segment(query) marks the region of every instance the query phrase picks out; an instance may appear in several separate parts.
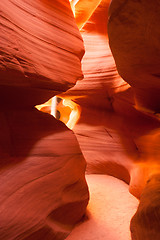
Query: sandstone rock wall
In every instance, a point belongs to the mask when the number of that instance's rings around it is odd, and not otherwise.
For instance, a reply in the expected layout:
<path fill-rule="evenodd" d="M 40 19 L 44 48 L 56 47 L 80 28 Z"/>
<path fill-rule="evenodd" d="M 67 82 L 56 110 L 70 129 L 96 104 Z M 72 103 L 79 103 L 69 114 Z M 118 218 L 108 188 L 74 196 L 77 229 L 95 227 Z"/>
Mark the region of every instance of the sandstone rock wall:
<path fill-rule="evenodd" d="M 89 196 L 86 182 L 84 177 L 86 165 L 85 161 L 73 132 L 68 129 L 64 124 L 58 121 L 48 114 L 39 111 L 33 106 L 44 102 L 56 94 L 66 90 L 75 84 L 78 79 L 82 78 L 81 65 L 81 61 L 84 51 L 83 42 L 75 22 L 70 6 L 69 1 L 27 0 L 2 0 L 0 3 L 0 104 L 1 108 L 0 117 L 0 179 L 1 183 L 0 188 L 0 239 L 5 240 L 18 239 L 33 240 L 49 239 L 60 240 L 65 239 L 77 222 L 84 216 Z"/>
<path fill-rule="evenodd" d="M 17 0 L 13 1 L 9 0 L 2 0 L 0 3 L 0 8 L 1 12 L 0 17 L 0 33 L 0 88 L 1 94 L 0 101 L 9 104 L 20 104 L 33 106 L 44 102 L 58 93 L 66 90 L 75 84 L 75 81 L 82 78 L 81 65 L 80 61 L 84 52 L 83 43 L 77 27 L 73 18 L 73 14 L 68 1 L 40 1 L 38 0 L 34 1 Z M 9 94 L 13 101 L 9 101 L 7 97 Z"/>

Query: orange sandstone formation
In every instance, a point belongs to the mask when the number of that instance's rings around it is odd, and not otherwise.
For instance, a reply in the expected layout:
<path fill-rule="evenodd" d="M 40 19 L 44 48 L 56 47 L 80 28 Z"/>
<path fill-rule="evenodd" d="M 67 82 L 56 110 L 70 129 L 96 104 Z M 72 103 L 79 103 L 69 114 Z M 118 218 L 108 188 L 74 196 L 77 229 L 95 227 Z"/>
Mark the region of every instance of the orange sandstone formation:
<path fill-rule="evenodd" d="M 84 41 L 85 49 L 85 54 L 82 60 L 82 68 L 84 76 L 84 80 L 78 81 L 74 87 L 70 89 L 65 93 L 60 95 L 62 96 L 71 98 L 75 101 L 82 106 L 87 106 L 108 109 L 112 110 L 115 97 L 117 96 L 116 94 L 129 88 L 130 86 L 118 75 L 112 54 L 111 53 L 108 42 L 107 27 L 107 23 L 109 0 L 103 0 L 92 15 L 89 20 L 84 26 L 81 32 Z M 75 12 L 79 12 L 79 8 L 78 3 L 75 7 Z M 86 9 L 88 9 L 87 6 L 86 4 Z M 83 11 L 85 12 L 85 8 Z"/>
<path fill-rule="evenodd" d="M 26 109 L 22 110 L 16 109 L 10 109 L 1 113 L 1 133 L 3 137 L 3 142 L 1 139 L 1 160 L 0 164 L 1 168 L 0 177 L 1 184 L 0 189 L 0 239 L 6 240 L 15 239 L 63 239 L 69 234 L 75 223 L 81 219 L 84 214 L 88 199 L 88 191 L 84 176 L 85 166 L 85 162 L 74 134 L 62 123 L 58 121 L 46 113 L 42 113 L 35 109 Z"/>
<path fill-rule="evenodd" d="M 12 104 L 32 106 L 42 103 L 60 92 L 65 91 L 74 85 L 77 80 L 82 78 L 81 65 L 80 61 L 83 55 L 84 51 L 82 39 L 75 23 L 69 2 L 65 1 L 62 2 L 58 0 L 52 1 L 45 0 L 41 1 L 37 0 L 32 0 L 28 1 L 22 0 L 0 0 L 0 7 L 1 12 L 0 17 L 0 60 L 0 84 L 1 94 L 0 100 L 7 104 Z M 12 101 L 7 98 L 9 94 Z"/>
<path fill-rule="evenodd" d="M 136 108 L 144 112 L 144 114 L 149 113 L 153 120 L 149 122 L 152 129 L 154 119 L 160 111 L 160 95 L 159 66 L 160 59 L 159 48 L 160 48 L 159 39 L 160 33 L 159 29 L 160 15 L 159 17 L 160 6 L 159 1 L 148 1 L 144 0 L 140 1 L 125 1 L 113 0 L 111 3 L 109 17 L 109 25 L 108 23 L 110 45 L 116 62 L 117 68 L 120 74 L 132 87 L 134 92 Z M 160 189 L 159 181 L 160 169 L 160 164 L 159 160 L 160 156 L 160 123 L 158 117 L 157 122 L 158 124 L 156 129 L 147 131 L 145 135 L 143 135 L 137 139 L 138 147 L 140 154 L 140 158 L 137 159 L 137 167 L 133 168 L 131 174 L 131 178 L 130 191 L 134 194 L 137 187 L 139 188 L 140 204 L 136 213 L 131 222 L 132 240 L 139 240 L 144 239 L 148 240 L 159 239 L 160 237 L 159 231 L 160 221 L 159 203 L 160 199 L 159 193 Z"/>
<path fill-rule="evenodd" d="M 117 68 L 120 74 L 126 82 L 127 81 L 131 86 L 134 90 L 137 108 L 147 111 L 150 111 L 157 114 L 160 110 L 160 97 L 159 90 L 160 92 L 159 75 L 159 65 L 160 57 L 159 50 L 160 46 L 159 41 L 160 31 L 159 27 L 160 17 L 159 13 L 160 9 L 160 4 L 158 0 L 152 1 L 147 0 L 137 1 L 130 1 L 112 0 L 109 13 L 109 22 L 108 26 L 109 30 L 109 40 L 113 55 L 115 59 Z"/>
<path fill-rule="evenodd" d="M 0 177 L 1 181 L 0 214 L 0 239 L 6 240 L 17 239 L 34 240 L 49 239 L 60 240 L 65 239 L 75 224 L 83 217 L 88 201 L 88 191 L 84 176 L 85 170 L 85 159 L 87 163 L 87 174 L 108 174 L 127 182 L 130 192 L 140 200 L 140 204 L 131 222 L 132 240 L 159 240 L 159 182 L 160 166 L 159 161 L 160 149 L 159 94 L 159 44 L 158 40 L 159 32 L 158 24 L 159 20 L 158 10 L 160 6 L 157 0 L 152 3 L 148 0 L 136 1 L 128 1 L 112 0 L 109 12 L 109 22 L 107 26 L 109 0 L 97 0 L 93 1 L 77 0 L 71 2 L 75 17 L 71 11 L 69 1 L 29 0 L 0 0 L 0 66 L 1 134 L 0 145 L 1 159 L 0 164 L 1 168 Z M 82 111 L 79 121 L 72 131 L 46 113 L 42 113 L 33 108 L 36 104 L 40 104 L 57 94 L 75 102 L 70 109 L 64 111 L 64 106 L 60 104 L 58 109 L 61 113 L 61 118 L 66 123 L 70 114 Z M 84 53 L 83 40 L 86 52 L 82 61 L 82 72 L 81 69 L 81 59 Z M 107 27 L 109 31 L 109 39 L 111 51 L 109 47 Z M 46 107 L 43 111 L 49 112 L 50 108 Z M 79 81 L 82 77 L 84 73 L 84 80 Z M 77 25 L 81 31 L 81 36 L 78 30 Z M 75 103 L 79 104 L 78 108 Z"/>
<path fill-rule="evenodd" d="M 109 14 L 109 38 L 111 47 L 116 63 L 119 72 L 124 81 L 118 75 L 111 55 L 107 49 L 107 27 L 105 23 L 100 25 L 107 13 L 108 5 L 108 1 L 102 1 L 82 30 L 86 52 L 82 62 L 82 67 L 84 74 L 84 79 L 77 82 L 76 86 L 69 90 L 63 95 L 69 97 L 82 106 L 82 112 L 79 122 L 73 130 L 76 135 L 87 163 L 87 173 L 109 174 L 118 178 L 122 179 L 128 183 L 130 192 L 135 196 L 140 199 L 140 205 L 136 214 L 131 222 L 132 238 L 140 240 L 144 238 L 148 240 L 159 239 L 158 226 L 159 228 L 159 215 L 157 212 L 159 208 L 159 197 L 158 193 L 159 189 L 158 178 L 160 171 L 160 165 L 159 161 L 160 151 L 160 123 L 158 118 L 159 106 L 159 96 L 158 60 L 159 58 L 157 50 L 159 46 L 158 41 L 158 28 L 156 24 L 159 20 L 158 9 L 160 4 L 156 1 L 150 5 L 150 1 L 127 1 L 123 3 L 115 0 L 111 4 Z M 151 202 L 153 202 L 153 214 L 145 214 L 146 210 L 150 212 Z M 148 229 L 142 223 L 145 218 L 148 223 Z M 146 181 L 151 181 L 152 183 L 150 188 Z M 153 218 L 154 224 L 149 228 Z"/>
<path fill-rule="evenodd" d="M 84 175 L 86 163 L 80 150 L 79 145 L 73 133 L 65 125 L 46 113 L 39 112 L 34 106 L 43 102 L 58 93 L 66 90 L 75 84 L 78 79 L 82 78 L 81 65 L 81 61 L 84 51 L 82 39 L 75 22 L 70 6 L 69 1 L 28 0 L 2 0 L 0 3 L 0 99 L 1 103 L 0 124 L 1 131 L 0 144 L 0 151 L 1 155 L 0 166 L 0 240 L 7 240 L 16 239 L 35 240 L 46 239 L 62 240 L 69 234 L 75 224 L 83 217 L 88 201 L 88 190 Z"/>

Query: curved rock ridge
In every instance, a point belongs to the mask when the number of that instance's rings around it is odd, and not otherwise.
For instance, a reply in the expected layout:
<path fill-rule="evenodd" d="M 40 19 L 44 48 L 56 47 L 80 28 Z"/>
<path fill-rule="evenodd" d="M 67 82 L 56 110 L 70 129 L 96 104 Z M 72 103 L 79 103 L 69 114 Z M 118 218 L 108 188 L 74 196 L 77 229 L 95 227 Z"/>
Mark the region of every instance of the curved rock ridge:
<path fill-rule="evenodd" d="M 73 129 L 74 133 L 75 133 L 84 156 L 87 162 L 87 173 L 89 174 L 93 173 L 104 174 L 108 174 L 123 180 L 129 184 L 129 189 L 132 194 L 138 198 L 140 198 L 147 181 L 150 176 L 156 173 L 160 172 L 159 156 L 160 154 L 160 124 L 158 120 L 147 116 L 135 110 L 130 117 L 126 115 L 121 115 L 117 113 L 100 109 L 93 109 L 86 107 L 87 108 L 82 107 L 81 116 L 78 122 Z"/>
<path fill-rule="evenodd" d="M 113 109 L 113 103 L 116 97 L 116 94 L 129 88 L 130 87 L 118 74 L 114 60 L 108 44 L 107 25 L 108 12 L 109 2 L 111 2 L 107 0 L 103 0 L 96 9 L 92 15 L 89 19 L 85 24 L 81 31 L 82 37 L 84 41 L 85 50 L 85 54 L 82 60 L 82 68 L 84 76 L 83 80 L 77 82 L 75 86 L 67 91 L 66 93 L 60 96 L 70 97 L 75 100 L 78 104 L 92 106 L 100 108 L 104 108 Z M 75 6 L 75 12 L 79 12 L 75 17 L 77 24 L 82 24 L 78 22 L 80 21 L 79 15 L 82 14 L 82 21 L 83 19 L 83 12 L 85 12 L 85 9 L 81 12 L 77 3 Z M 86 7 L 87 9 L 87 2 Z"/>
<path fill-rule="evenodd" d="M 156 119 L 154 119 L 154 115 L 142 113 L 135 107 L 134 88 L 128 84 L 118 75 L 113 57 L 110 51 L 107 40 L 107 14 L 110 1 L 104 0 L 100 4 L 90 18 L 81 31 L 84 41 L 86 52 L 82 62 L 82 67 L 84 74 L 84 80 L 78 81 L 76 85 L 61 96 L 67 97 L 72 99 L 82 106 L 81 118 L 73 130 L 77 136 L 79 142 L 83 153 L 87 161 L 87 172 L 92 173 L 105 173 L 110 174 L 126 181 L 130 186 L 130 192 L 139 199 L 148 178 L 155 171 L 159 171 L 159 145 L 158 140 L 160 126 L 160 122 Z M 114 0 L 111 6 L 111 13 L 114 9 Z M 121 7 L 125 5 L 124 2 Z"/>
<path fill-rule="evenodd" d="M 88 162 L 88 168 L 99 173 L 104 170 L 102 167 L 107 160 L 111 159 L 109 166 L 104 169 L 122 178 L 124 174 L 124 180 L 130 184 L 130 190 L 135 196 L 139 198 L 147 181 L 148 177 L 156 171 L 159 171 L 159 137 L 160 121 L 152 114 L 141 112 L 135 108 L 135 87 L 128 84 L 118 75 L 114 61 L 107 42 L 107 17 L 109 1 L 103 0 L 99 5 L 81 31 L 84 40 L 86 52 L 82 64 L 84 75 L 84 79 L 80 82 L 78 81 L 76 85 L 62 95 L 73 99 L 82 106 L 82 113 L 78 125 L 73 129 L 79 140 L 83 152 Z M 113 20 L 117 17 L 114 13 L 112 21 L 112 12 L 118 14 L 125 6 L 125 4 L 131 4 L 131 1 L 117 1 L 112 1 L 109 14 L 109 28 Z M 132 7 L 139 6 L 144 1 L 135 1 Z M 121 169 L 123 172 L 116 170 L 115 164 L 117 168 L 123 166 Z M 138 24 L 143 25 L 142 16 Z M 89 105 L 99 107 L 95 109 L 89 107 Z M 119 151 L 115 158 L 116 153 L 115 148 Z M 92 153 L 97 150 L 98 154 Z M 97 165 L 99 164 L 100 166 L 99 171 Z M 132 14 L 131 19 L 135 16 Z M 126 66 L 130 63 L 127 61 Z M 103 21 L 103 25 L 99 24 Z M 147 88 L 147 80 L 145 86 Z M 129 15 L 127 15 L 129 20 L 130 20 Z M 103 111 L 100 110 L 103 106 Z M 125 59 L 121 62 L 124 63 Z M 89 143 L 90 139 L 92 144 Z M 100 157 L 102 153 L 103 157 Z"/>
<path fill-rule="evenodd" d="M 48 114 L 40 112 L 36 109 L 30 110 L 13 110 L 0 113 L 1 138 L 0 145 L 1 158 L 0 163 L 0 193 L 0 240 L 7 240 L 15 239 L 24 240 L 39 240 L 43 239 L 50 240 L 63 240 L 69 234 L 73 227 L 84 215 L 88 201 L 88 190 L 84 175 L 86 163 L 80 149 L 77 141 L 73 133 L 62 123 L 56 120 Z"/>
<path fill-rule="evenodd" d="M 149 112 L 156 113 L 160 112 L 160 75 L 159 68 L 160 56 L 159 52 L 160 48 L 160 27 L 159 29 L 160 17 L 159 13 L 160 11 L 160 4 L 158 0 L 152 1 L 147 0 L 135 1 L 129 0 L 125 1 L 119 0 L 112 0 L 110 6 L 108 27 L 109 31 L 109 40 L 111 49 L 116 62 L 117 67 L 118 71 L 122 78 L 126 81 L 133 87 L 136 98 L 136 104 L 139 109 Z"/>
<path fill-rule="evenodd" d="M 149 2 L 151 1 L 127 1 L 113 0 L 110 5 L 108 27 L 109 37 L 109 41 L 113 55 L 115 59 L 117 68 L 120 74 L 132 87 L 135 99 L 136 108 L 142 111 L 145 118 L 150 118 L 150 126 L 154 129 L 149 129 L 143 134 L 138 137 L 134 140 L 136 144 L 140 156 L 131 172 L 130 192 L 138 197 L 140 197 L 143 190 L 148 179 L 151 174 L 160 173 L 160 166 L 159 162 L 160 150 L 159 140 L 160 132 L 160 125 L 159 118 L 157 118 L 157 127 L 153 128 L 155 115 L 160 111 L 160 85 L 158 71 L 159 73 L 159 63 L 160 57 L 158 49 L 160 48 L 159 41 L 160 32 L 158 25 L 160 21 L 159 13 L 160 7 L 159 1 Z M 144 124 L 141 129 L 145 129 L 146 120 L 144 119 Z M 134 124 L 140 125 L 137 120 Z M 120 106 L 116 106 L 117 110 Z M 129 109 L 129 115 L 131 112 Z"/>
<path fill-rule="evenodd" d="M 0 65 L 0 100 L 7 104 L 26 105 L 36 105 L 46 101 L 57 93 L 65 91 L 76 83 L 77 80 L 83 77 L 81 70 L 81 59 L 84 53 L 83 42 L 75 22 L 70 6 L 69 1 L 64 1 L 56 0 L 52 1 L 46 0 L 41 1 L 39 0 L 1 0 L 0 3 Z M 13 101 L 8 100 L 8 94 L 12 100 Z"/>

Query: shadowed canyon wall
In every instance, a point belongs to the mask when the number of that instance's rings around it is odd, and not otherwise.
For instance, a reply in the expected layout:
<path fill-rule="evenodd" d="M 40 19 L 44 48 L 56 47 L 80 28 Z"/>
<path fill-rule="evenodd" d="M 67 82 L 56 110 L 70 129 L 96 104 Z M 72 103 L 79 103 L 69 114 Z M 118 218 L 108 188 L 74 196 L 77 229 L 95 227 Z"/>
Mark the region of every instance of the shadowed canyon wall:
<path fill-rule="evenodd" d="M 0 192 L 0 239 L 6 240 L 17 239 L 40 239 L 64 239 L 69 234 L 76 222 L 80 220 L 83 216 L 88 202 L 88 190 L 84 175 L 86 164 L 78 143 L 73 133 L 65 125 L 46 113 L 43 113 L 34 108 L 35 105 L 43 103 L 56 94 L 64 91 L 73 86 L 78 79 L 82 78 L 81 65 L 81 61 L 84 51 L 82 39 L 77 27 L 68 1 L 49 1 L 1 0 L 0 5 L 0 99 L 1 104 L 0 121 L 0 151 L 1 155 L 0 166 L 0 177 L 1 181 Z"/>
<path fill-rule="evenodd" d="M 136 145 L 141 152 L 141 162 L 138 163 L 142 166 L 134 170 L 132 177 L 134 183 L 131 187 L 131 192 L 134 193 L 134 189 L 138 183 L 137 178 L 140 182 L 141 186 L 147 181 L 145 188 L 142 187 L 142 194 L 140 198 L 140 204 L 136 213 L 131 222 L 131 227 L 132 239 L 142 239 L 144 238 L 148 240 L 160 238 L 159 230 L 160 224 L 159 209 L 159 187 L 160 165 L 159 161 L 160 157 L 160 128 L 159 123 L 160 101 L 159 61 L 160 55 L 158 50 L 160 46 L 159 39 L 160 33 L 158 28 L 160 20 L 159 14 L 160 6 L 159 1 L 149 2 L 151 1 L 124 1 L 112 0 L 109 13 L 109 40 L 112 52 L 115 59 L 117 68 L 120 74 L 132 87 L 134 94 L 136 108 L 145 114 L 149 114 L 150 118 L 150 128 L 144 135 L 139 138 Z M 151 130 L 151 129 L 156 118 L 157 124 L 157 128 Z"/>

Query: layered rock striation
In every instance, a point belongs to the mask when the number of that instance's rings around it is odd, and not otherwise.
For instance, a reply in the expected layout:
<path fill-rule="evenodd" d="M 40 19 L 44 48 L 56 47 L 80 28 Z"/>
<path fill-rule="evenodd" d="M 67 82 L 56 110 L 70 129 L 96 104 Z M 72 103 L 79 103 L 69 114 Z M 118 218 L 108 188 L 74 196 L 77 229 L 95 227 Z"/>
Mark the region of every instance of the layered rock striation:
<path fill-rule="evenodd" d="M 0 177 L 1 181 L 0 192 L 0 239 L 5 240 L 18 239 L 33 240 L 49 239 L 60 240 L 65 239 L 77 222 L 84 216 L 89 197 L 88 188 L 84 177 L 86 164 L 78 143 L 73 133 L 62 123 L 58 121 L 47 113 L 43 113 L 34 108 L 35 105 L 46 101 L 57 93 L 65 91 L 69 88 L 74 85 L 77 80 L 82 78 L 81 65 L 81 61 L 84 51 L 83 42 L 75 22 L 70 6 L 69 1 L 59 1 L 37 0 L 33 1 L 21 0 L 2 0 L 0 3 L 0 104 L 1 108 L 0 117 L 0 127 L 1 131 L 0 142 Z"/>
<path fill-rule="evenodd" d="M 81 59 L 84 53 L 83 43 L 71 11 L 69 1 L 64 1 L 63 3 L 57 0 L 51 2 L 49 1 L 33 1 L 17 0 L 13 1 L 9 0 L 6 1 L 2 0 L 0 3 L 0 11 L 1 9 L 0 20 L 1 23 L 0 28 L 0 84 L 1 95 L 0 100 L 9 105 L 11 104 L 33 106 L 44 102 L 53 96 L 73 86 L 77 80 L 82 78 L 81 65 Z M 9 101 L 7 97 L 9 94 L 13 101 Z"/>
<path fill-rule="evenodd" d="M 77 141 L 72 131 L 68 130 L 64 124 L 56 120 L 51 116 L 45 113 L 42 113 L 35 109 L 31 110 L 17 110 L 9 109 L 11 111 L 1 112 L 1 133 L 4 137 L 1 141 L 1 157 L 0 166 L 1 170 L 0 174 L 1 184 L 0 189 L 1 193 L 0 200 L 0 239 L 6 240 L 15 239 L 63 239 L 69 234 L 75 223 L 83 217 L 88 201 L 88 190 L 84 176 L 85 168 L 85 161 L 81 152 Z"/>

